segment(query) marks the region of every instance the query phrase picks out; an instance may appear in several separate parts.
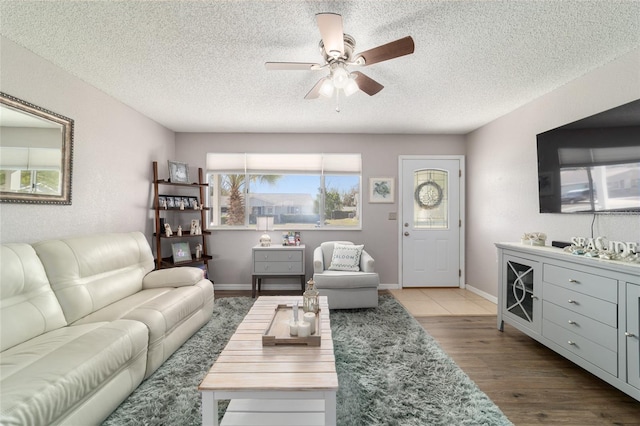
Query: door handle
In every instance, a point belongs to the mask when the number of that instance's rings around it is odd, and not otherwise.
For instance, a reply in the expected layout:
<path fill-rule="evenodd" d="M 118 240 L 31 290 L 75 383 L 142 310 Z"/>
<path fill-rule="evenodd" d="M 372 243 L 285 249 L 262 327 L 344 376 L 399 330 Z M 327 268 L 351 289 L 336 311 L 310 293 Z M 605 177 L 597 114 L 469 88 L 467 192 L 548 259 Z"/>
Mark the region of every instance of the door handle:
<path fill-rule="evenodd" d="M 409 236 L 410 235 L 409 232 L 404 232 L 404 236 Z"/>

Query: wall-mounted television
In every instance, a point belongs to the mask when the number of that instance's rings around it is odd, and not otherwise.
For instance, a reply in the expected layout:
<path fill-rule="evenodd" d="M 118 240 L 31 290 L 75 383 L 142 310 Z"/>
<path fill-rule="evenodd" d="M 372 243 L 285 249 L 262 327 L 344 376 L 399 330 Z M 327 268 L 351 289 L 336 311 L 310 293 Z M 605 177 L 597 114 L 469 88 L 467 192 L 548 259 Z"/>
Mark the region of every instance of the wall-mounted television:
<path fill-rule="evenodd" d="M 640 99 L 634 101 L 537 135 L 539 205 L 541 213 L 597 213 L 640 214 Z"/>

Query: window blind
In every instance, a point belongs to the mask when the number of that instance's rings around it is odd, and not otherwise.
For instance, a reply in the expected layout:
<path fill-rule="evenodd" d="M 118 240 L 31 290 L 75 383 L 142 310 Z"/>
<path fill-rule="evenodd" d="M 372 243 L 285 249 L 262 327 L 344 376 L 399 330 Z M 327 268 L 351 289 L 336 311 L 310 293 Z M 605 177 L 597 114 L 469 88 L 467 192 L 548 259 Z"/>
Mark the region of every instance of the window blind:
<path fill-rule="evenodd" d="M 362 166 L 361 155 L 352 153 L 344 154 L 284 154 L 236 153 L 208 153 L 206 159 L 207 170 L 219 173 L 255 173 L 264 174 L 295 173 L 306 174 L 310 173 L 319 174 L 360 174 Z"/>

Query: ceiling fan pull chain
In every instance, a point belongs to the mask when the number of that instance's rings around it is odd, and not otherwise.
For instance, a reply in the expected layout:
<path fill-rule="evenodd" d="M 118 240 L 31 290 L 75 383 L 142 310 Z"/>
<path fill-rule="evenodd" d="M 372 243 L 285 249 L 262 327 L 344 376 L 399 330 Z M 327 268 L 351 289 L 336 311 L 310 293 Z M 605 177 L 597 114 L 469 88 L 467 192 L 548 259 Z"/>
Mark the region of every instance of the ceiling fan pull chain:
<path fill-rule="evenodd" d="M 340 112 L 339 97 L 340 93 L 340 89 L 336 89 L 336 112 L 338 113 Z"/>

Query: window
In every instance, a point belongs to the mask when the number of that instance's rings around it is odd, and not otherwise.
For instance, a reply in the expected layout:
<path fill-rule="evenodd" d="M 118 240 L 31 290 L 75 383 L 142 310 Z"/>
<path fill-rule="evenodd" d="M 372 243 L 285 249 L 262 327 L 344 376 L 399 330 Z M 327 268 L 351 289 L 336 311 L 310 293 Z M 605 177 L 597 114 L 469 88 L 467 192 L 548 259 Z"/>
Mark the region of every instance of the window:
<path fill-rule="evenodd" d="M 257 216 L 273 216 L 276 229 L 290 230 L 323 228 L 360 229 L 361 154 L 280 154 L 208 153 L 207 158 L 207 178 L 210 186 L 208 205 L 212 206 L 209 221 L 211 227 L 244 228 L 255 227 Z"/>

